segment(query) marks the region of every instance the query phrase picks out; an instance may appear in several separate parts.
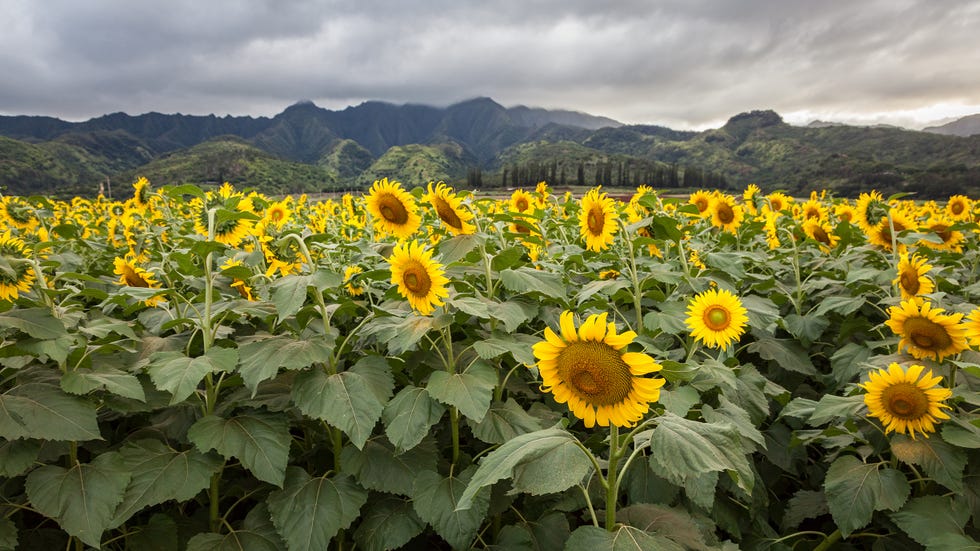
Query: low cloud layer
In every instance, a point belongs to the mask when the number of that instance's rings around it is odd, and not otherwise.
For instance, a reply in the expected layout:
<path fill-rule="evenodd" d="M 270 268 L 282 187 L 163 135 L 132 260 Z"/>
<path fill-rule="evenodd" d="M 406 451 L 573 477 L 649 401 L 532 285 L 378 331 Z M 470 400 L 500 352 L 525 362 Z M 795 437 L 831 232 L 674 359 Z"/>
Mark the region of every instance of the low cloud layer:
<path fill-rule="evenodd" d="M 478 96 L 489 96 L 503 104 L 579 110 L 627 122 L 695 129 L 720 125 L 731 115 L 753 109 L 774 109 L 790 122 L 803 123 L 813 119 L 920 126 L 935 120 L 980 111 L 980 3 L 915 1 L 739 2 L 696 0 L 595 2 L 591 0 L 379 2 L 185 0 L 154 3 L 115 0 L 73 1 L 0 0 L 6 22 L 0 45 L 0 113 L 50 115 L 77 121 L 116 111 L 271 116 L 298 100 L 309 99 L 326 108 L 339 109 L 368 100 L 445 105 Z"/>

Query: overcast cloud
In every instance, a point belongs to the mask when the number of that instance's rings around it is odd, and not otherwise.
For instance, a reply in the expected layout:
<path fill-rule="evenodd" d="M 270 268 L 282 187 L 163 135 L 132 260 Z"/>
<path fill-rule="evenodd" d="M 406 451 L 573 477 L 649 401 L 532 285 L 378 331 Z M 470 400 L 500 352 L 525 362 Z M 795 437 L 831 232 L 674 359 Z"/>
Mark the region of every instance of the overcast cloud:
<path fill-rule="evenodd" d="M 980 1 L 739 1 L 717 0 L 616 1 L 576 0 L 425 1 L 185 0 L 150 2 L 127 0 L 0 0 L 4 23 L 0 39 L 0 114 L 34 114 L 81 120 L 112 112 L 273 116 L 297 100 L 308 99 L 325 108 L 339 109 L 368 100 L 443 105 L 487 95 L 505 106 L 521 105 L 577 110 L 630 122 L 692 129 L 717 126 L 736 113 L 754 109 L 774 109 L 794 124 L 818 119 L 867 124 L 882 122 L 915 127 L 940 119 L 980 112 Z"/>

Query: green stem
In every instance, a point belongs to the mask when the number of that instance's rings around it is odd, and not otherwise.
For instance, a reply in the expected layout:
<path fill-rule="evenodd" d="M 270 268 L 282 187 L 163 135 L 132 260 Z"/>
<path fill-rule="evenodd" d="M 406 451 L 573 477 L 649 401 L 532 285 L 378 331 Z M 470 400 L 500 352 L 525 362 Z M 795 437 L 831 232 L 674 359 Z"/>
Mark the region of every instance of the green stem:
<path fill-rule="evenodd" d="M 450 415 L 451 431 L 452 444 L 453 448 L 452 457 L 452 465 L 457 465 L 459 461 L 460 449 L 459 418 L 459 414 L 458 410 L 455 406 L 451 406 L 449 411 Z"/>
<path fill-rule="evenodd" d="M 628 236 L 626 240 L 628 245 L 630 265 L 630 273 L 633 286 L 633 292 L 634 306 L 636 317 L 636 325 L 634 329 L 638 334 L 643 332 L 643 327 L 642 300 L 641 287 L 635 257 L 635 251 L 632 236 Z M 629 234 L 624 223 L 621 227 L 623 233 Z"/>
<path fill-rule="evenodd" d="M 615 530 L 616 522 L 616 512 L 618 497 L 618 463 L 621 453 L 619 446 L 619 439 L 618 426 L 610 422 L 610 451 L 607 474 L 606 495 L 606 510 L 605 527 L 607 531 L 611 532 Z"/>
<path fill-rule="evenodd" d="M 842 535 L 839 528 L 832 533 L 828 536 L 818 545 L 812 551 L 825 551 L 831 548 L 835 543 L 841 539 Z"/>
<path fill-rule="evenodd" d="M 211 476 L 209 491 L 209 523 L 210 531 L 214 533 L 221 533 L 222 517 L 220 513 L 220 484 L 223 467 Z"/>

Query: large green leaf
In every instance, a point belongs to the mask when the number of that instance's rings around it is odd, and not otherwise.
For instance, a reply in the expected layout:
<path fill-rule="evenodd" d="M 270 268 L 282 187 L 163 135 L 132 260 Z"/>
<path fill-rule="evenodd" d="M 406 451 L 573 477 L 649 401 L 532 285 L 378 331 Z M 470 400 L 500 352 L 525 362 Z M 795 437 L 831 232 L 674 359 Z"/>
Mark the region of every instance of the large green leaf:
<path fill-rule="evenodd" d="M 413 478 L 423 471 L 437 471 L 438 454 L 432 442 L 414 447 L 410 450 L 397 454 L 394 446 L 383 437 L 376 437 L 368 440 L 361 449 L 351 446 L 344 447 L 341 457 L 345 472 L 349 472 L 366 489 L 412 496 L 413 490 Z"/>
<path fill-rule="evenodd" d="M 22 438 L 34 438 L 48 440 L 81 441 L 102 439 L 98 425 L 96 407 L 85 399 L 68 395 L 55 386 L 42 383 L 29 383 L 16 387 L 0 397 L 0 437 L 10 440 Z"/>
<path fill-rule="evenodd" d="M 526 267 L 521 267 L 516 269 L 507 268 L 499 272 L 500 280 L 506 289 L 515 293 L 524 293 L 535 292 L 540 293 L 550 298 L 560 300 L 566 298 L 566 287 L 560 276 L 554 273 L 536 270 Z"/>
<path fill-rule="evenodd" d="M 77 463 L 70 469 L 52 465 L 45 465 L 31 472 L 27 477 L 25 485 L 28 497 L 34 509 L 46 516 L 55 520 L 64 531 L 92 547 L 99 548 L 103 532 L 110 526 L 115 509 L 123 499 L 125 490 L 130 480 L 130 473 L 126 468 L 122 456 L 117 452 L 110 452 L 99 455 L 88 464 Z"/>
<path fill-rule="evenodd" d="M 472 346 L 480 357 L 487 360 L 495 358 L 505 353 L 509 353 L 519 362 L 526 365 L 532 365 L 536 363 L 532 350 L 533 342 L 523 342 L 515 338 L 515 335 L 506 335 L 475 342 Z M 535 342 L 541 339 L 534 339 Z"/>
<path fill-rule="evenodd" d="M 445 411 L 445 407 L 430 396 L 427 390 L 410 385 L 406 385 L 383 409 L 383 419 L 385 426 L 385 433 L 397 449 L 404 451 L 415 447 L 428 434 L 430 427 L 439 421 Z"/>
<path fill-rule="evenodd" d="M 292 395 L 294 403 L 307 416 L 325 421 L 331 425 L 342 430 L 358 448 L 362 447 L 372 432 L 384 409 L 384 403 L 378 398 L 369 380 L 357 372 L 351 370 L 329 375 L 319 368 L 302 372 L 297 376 Z"/>
<path fill-rule="evenodd" d="M 50 309 L 42 308 L 21 308 L 6 311 L 0 314 L 0 327 L 14 327 L 35 338 L 49 340 L 58 338 L 68 334 L 63 321 L 53 316 Z"/>
<path fill-rule="evenodd" d="M 0 443 L 0 476 L 12 478 L 21 474 L 33 465 L 38 456 L 43 444 L 38 440 L 29 439 L 25 440 L 17 439 L 19 440 L 6 440 Z"/>
<path fill-rule="evenodd" d="M 12 521 L 7 518 L 0 518 L 0 551 L 13 551 L 17 548 L 18 540 L 17 527 Z"/>
<path fill-rule="evenodd" d="M 799 527 L 803 520 L 808 519 L 816 518 L 830 512 L 825 494 L 821 491 L 799 490 L 793 497 L 788 500 L 786 510 L 782 522 L 782 527 L 785 532 L 790 532 Z"/>
<path fill-rule="evenodd" d="M 489 495 L 479 495 L 472 499 L 465 508 L 460 506 L 460 498 L 474 474 L 476 468 L 472 465 L 456 476 L 444 477 L 435 472 L 425 471 L 415 478 L 413 506 L 420 519 L 431 525 L 435 531 L 455 549 L 468 549 L 484 520 L 489 506 Z"/>
<path fill-rule="evenodd" d="M 331 540 L 339 530 L 348 528 L 358 516 L 361 508 L 367 500 L 368 494 L 347 475 L 331 477 L 312 477 L 302 468 L 292 466 L 287 469 L 284 489 L 269 494 L 267 501 L 274 525 L 291 551 L 309 550 L 314 551 L 329 549 Z"/>
<path fill-rule="evenodd" d="M 141 551 L 179 551 L 178 536 L 178 528 L 176 522 L 168 515 L 158 513 L 151 516 L 147 524 L 140 526 L 126 526 L 131 531 L 127 532 L 127 545 L 129 549 L 137 549 Z"/>
<path fill-rule="evenodd" d="M 426 389 L 432 397 L 447 405 L 455 406 L 463 415 L 477 422 L 481 421 L 489 409 L 492 398 L 493 390 L 498 381 L 496 370 L 481 362 L 474 362 L 465 372 L 452 374 L 442 371 L 436 371 L 430 376 Z"/>
<path fill-rule="evenodd" d="M 145 401 L 145 393 L 141 383 L 137 377 L 124 371 L 107 366 L 101 366 L 94 369 L 79 368 L 64 374 L 61 379 L 61 388 L 70 394 L 85 395 L 97 389 L 103 389 L 116 395 L 140 401 Z"/>
<path fill-rule="evenodd" d="M 424 530 L 425 524 L 418 516 L 414 510 L 411 502 L 391 495 L 383 495 L 372 500 L 367 512 L 361 518 L 360 524 L 354 534 L 354 538 L 358 545 L 368 551 L 386 551 L 401 548 Z"/>
<path fill-rule="evenodd" d="M 931 477 L 937 482 L 958 493 L 963 490 L 963 472 L 968 463 L 967 453 L 962 449 L 954 447 L 936 437 L 911 439 L 903 435 L 895 435 L 891 441 L 891 450 L 900 461 L 921 466 L 927 475 Z"/>
<path fill-rule="evenodd" d="M 514 490 L 539 494 L 561 492 L 581 482 L 593 467 L 590 459 L 579 447 L 574 436 L 564 429 L 552 428 L 525 434 L 511 439 L 484 457 L 465 491 L 460 498 L 458 508 L 463 509 L 468 508 L 483 488 L 505 478 L 514 478 Z"/>
<path fill-rule="evenodd" d="M 785 370 L 796 372 L 811 376 L 817 376 L 818 372 L 810 359 L 809 354 L 798 341 L 787 339 L 781 339 L 765 336 L 758 339 L 748 345 L 747 350 L 751 353 L 757 354 L 764 359 L 773 361 Z"/>
<path fill-rule="evenodd" d="M 812 315 L 817 316 L 821 316 L 829 312 L 834 312 L 842 316 L 848 316 L 863 306 L 867 301 L 866 297 L 862 295 L 853 297 L 845 296 L 833 296 L 822 299 L 813 311 Z"/>
<path fill-rule="evenodd" d="M 654 533 L 669 539 L 686 549 L 698 549 L 707 550 L 714 537 L 713 531 L 707 525 L 702 532 L 702 523 L 707 522 L 703 519 L 696 519 L 687 511 L 682 508 L 646 503 L 639 503 L 624 508 L 617 511 L 617 521 L 648 533 Z"/>
<path fill-rule="evenodd" d="M 898 526 L 917 542 L 932 550 L 948 551 L 980 548 L 980 543 L 964 534 L 964 528 L 970 516 L 970 511 L 963 502 L 946 496 L 930 495 L 915 498 L 909 501 L 902 510 L 891 514 L 891 517 Z"/>
<path fill-rule="evenodd" d="M 684 547 L 663 536 L 648 533 L 632 526 L 623 526 L 611 532 L 594 526 L 582 526 L 573 531 L 566 543 L 565 551 L 685 551 Z"/>
<path fill-rule="evenodd" d="M 508 551 L 512 549 L 527 549 L 531 551 L 550 551 L 564 548 L 565 544 L 571 533 L 567 516 L 561 512 L 552 511 L 535 520 L 524 519 L 520 523 L 507 525 L 502 528 L 498 536 L 496 545 L 492 549 L 502 551 Z"/>
<path fill-rule="evenodd" d="M 238 361 L 238 350 L 230 348 L 213 347 L 205 355 L 194 358 L 190 358 L 179 352 L 157 352 L 151 355 L 147 369 L 151 379 L 158 389 L 172 393 L 171 404 L 175 404 L 183 401 L 197 390 L 198 386 L 207 374 L 222 371 L 230 372 L 234 370 Z"/>
<path fill-rule="evenodd" d="M 502 444 L 520 435 L 543 429 L 541 420 L 529 414 L 514 400 L 505 401 L 492 403 L 484 418 L 479 422 L 467 421 L 475 436 L 482 441 L 493 444 Z"/>
<path fill-rule="evenodd" d="M 865 406 L 863 395 L 859 394 L 851 396 L 838 396 L 831 394 L 826 394 L 816 404 L 807 422 L 812 426 L 819 426 L 838 418 L 842 418 L 847 419 L 856 416 Z"/>
<path fill-rule="evenodd" d="M 245 343 L 239 345 L 240 366 L 239 371 L 245 384 L 254 394 L 259 383 L 272 378 L 277 374 L 279 369 L 295 370 L 308 368 L 316 363 L 327 363 L 333 354 L 333 345 L 321 336 L 317 336 L 301 339 L 290 336 L 275 336 Z"/>
<path fill-rule="evenodd" d="M 258 479 L 282 487 L 291 439 L 288 429 L 288 419 L 283 415 L 258 412 L 242 414 L 226 419 L 213 415 L 204 416 L 188 429 L 187 437 L 199 450 L 205 453 L 212 449 L 216 450 L 227 459 L 236 458 Z"/>
<path fill-rule="evenodd" d="M 187 544 L 187 551 L 284 551 L 288 548 L 277 532 L 270 518 L 270 512 L 264 501 L 252 509 L 246 517 L 240 529 L 232 530 L 225 534 L 205 533 L 200 533 L 192 537 Z"/>
<path fill-rule="evenodd" d="M 134 442 L 129 442 L 120 449 L 127 470 L 133 473 L 122 502 L 116 511 L 111 526 L 116 527 L 144 508 L 172 500 L 183 502 L 192 498 L 202 490 L 208 487 L 211 475 L 222 467 L 222 462 L 213 455 L 204 455 L 196 450 L 178 451 L 161 442 L 154 440 L 141 440 Z"/>
<path fill-rule="evenodd" d="M 661 417 L 651 437 L 651 447 L 650 464 L 655 472 L 663 473 L 671 481 L 681 485 L 688 479 L 697 477 L 706 472 L 725 471 L 733 476 L 738 486 L 749 495 L 754 484 L 754 474 L 746 455 L 747 451 L 736 428 L 732 424 L 725 422 L 706 423 L 687 419 L 668 412 Z"/>
<path fill-rule="evenodd" d="M 895 509 L 903 505 L 911 490 L 906 478 L 901 473 L 890 468 L 883 468 L 877 464 L 866 464 L 854 456 L 840 456 L 833 462 L 827 472 L 824 484 L 824 489 L 830 512 L 842 534 L 846 536 L 870 523 L 874 510 Z"/>

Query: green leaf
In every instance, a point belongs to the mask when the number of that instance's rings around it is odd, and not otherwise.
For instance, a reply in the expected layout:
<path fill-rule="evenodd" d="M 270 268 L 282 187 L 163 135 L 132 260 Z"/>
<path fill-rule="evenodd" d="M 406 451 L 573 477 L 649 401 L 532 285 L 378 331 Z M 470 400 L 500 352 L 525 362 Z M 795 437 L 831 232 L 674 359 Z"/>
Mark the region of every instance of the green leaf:
<path fill-rule="evenodd" d="M 856 343 L 847 343 L 842 347 L 835 351 L 831 358 L 831 366 L 835 381 L 839 384 L 844 384 L 856 378 L 863 370 L 862 366 L 871 356 L 872 351 L 868 346 Z"/>
<path fill-rule="evenodd" d="M 748 294 L 739 298 L 747 311 L 748 323 L 749 327 L 756 328 L 767 332 L 772 333 L 778 320 L 781 319 L 779 309 L 770 298 L 752 294 Z"/>
<path fill-rule="evenodd" d="M 17 526 L 9 519 L 4 517 L 5 518 L 0 518 L 0 551 L 14 551 L 18 544 Z"/>
<path fill-rule="evenodd" d="M 307 416 L 322 420 L 344 431 L 357 448 L 361 448 L 372 432 L 384 409 L 384 405 L 375 393 L 368 379 L 355 371 L 349 370 L 329 376 L 319 368 L 299 373 L 293 388 L 293 402 Z"/>
<path fill-rule="evenodd" d="M 101 440 L 97 419 L 97 411 L 95 406 L 87 400 L 65 394 L 58 387 L 41 383 L 29 383 L 15 388 L 0 397 L 0 437 L 10 440 L 25 438 L 34 438 L 46 440 L 76 441 Z"/>
<path fill-rule="evenodd" d="M 565 551 L 684 551 L 684 547 L 663 536 L 651 534 L 630 526 L 623 526 L 611 532 L 594 526 L 581 526 L 572 532 L 564 547 Z"/>
<path fill-rule="evenodd" d="M 670 390 L 661 390 L 658 402 L 663 405 L 666 410 L 674 414 L 685 417 L 692 407 L 701 400 L 700 395 L 692 386 L 677 386 Z"/>
<path fill-rule="evenodd" d="M 749 344 L 747 350 L 751 353 L 758 354 L 762 359 L 774 361 L 785 370 L 796 372 L 815 377 L 818 373 L 809 356 L 808 352 L 797 341 L 786 339 L 780 339 L 764 336 Z"/>
<path fill-rule="evenodd" d="M 281 278 L 275 281 L 271 287 L 272 291 L 271 295 L 271 299 L 278 313 L 277 323 L 281 323 L 285 319 L 297 313 L 303 305 L 307 297 L 308 288 L 311 284 L 310 277 L 305 275 L 297 275 L 293 274 Z"/>
<path fill-rule="evenodd" d="M 968 461 L 967 453 L 963 450 L 952 446 L 938 438 L 918 438 L 914 440 L 898 433 L 891 439 L 891 450 L 900 461 L 921 466 L 927 475 L 954 492 L 963 492 L 963 473 Z"/>
<path fill-rule="evenodd" d="M 824 490 L 831 515 L 844 537 L 865 526 L 870 522 L 874 511 L 899 507 L 907 498 L 910 492 L 910 487 L 903 474 L 890 468 L 882 468 L 877 464 L 866 464 L 857 458 L 849 455 L 839 457 L 833 462 L 827 472 L 824 484 Z"/>
<path fill-rule="evenodd" d="M 509 300 L 506 302 L 490 302 L 488 306 L 491 317 L 502 322 L 507 333 L 513 333 L 523 323 L 529 319 L 529 316 L 519 301 Z"/>
<path fill-rule="evenodd" d="M 119 452 L 108 452 L 100 455 L 87 464 L 76 464 L 70 470 L 48 464 L 31 472 L 27 477 L 25 484 L 26 491 L 33 508 L 43 515 L 55 520 L 64 531 L 92 547 L 99 548 L 103 532 L 109 527 L 116 507 L 122 501 L 125 489 L 130 479 L 130 475 Z"/>
<path fill-rule="evenodd" d="M 820 491 L 800 490 L 792 497 L 788 500 L 786 511 L 783 517 L 782 524 L 782 528 L 784 532 L 791 532 L 798 528 L 802 521 L 808 519 L 813 519 L 829 513 L 829 507 L 824 492 Z"/>
<path fill-rule="evenodd" d="M 476 437 L 482 441 L 493 444 L 502 444 L 520 435 L 540 430 L 542 429 L 541 422 L 538 418 L 532 416 L 528 413 L 514 400 L 492 403 L 487 413 L 479 423 L 468 419 L 467 422 Z"/>
<path fill-rule="evenodd" d="M 238 361 L 238 350 L 230 348 L 213 347 L 205 355 L 194 358 L 188 357 L 180 352 L 158 352 L 151 354 L 147 371 L 156 388 L 172 393 L 171 405 L 182 402 L 197 390 L 198 386 L 207 374 L 222 371 L 229 372 L 234 371 Z"/>
<path fill-rule="evenodd" d="M 129 549 L 138 549 L 142 551 L 179 551 L 178 536 L 178 528 L 176 522 L 169 516 L 157 513 L 151 516 L 147 524 L 128 534 L 126 542 Z M 138 528 L 133 525 L 126 528 Z"/>
<path fill-rule="evenodd" d="M 32 439 L 22 440 L 6 440 L 0 443 L 0 476 L 10 478 L 18 476 L 22 474 L 33 465 L 41 450 L 42 445 L 41 441 Z"/>
<path fill-rule="evenodd" d="M 857 416 L 860 411 L 865 407 L 863 394 L 859 394 L 851 396 L 839 396 L 828 394 L 822 397 L 815 405 L 808 421 L 809 426 L 820 426 L 835 419 L 840 418 L 848 419 Z"/>
<path fill-rule="evenodd" d="M 531 344 L 516 339 L 514 335 L 499 338 L 495 337 L 473 343 L 473 348 L 481 358 L 488 360 L 499 356 L 506 353 L 510 353 L 515 360 L 525 365 L 534 365 L 536 360 L 533 354 Z"/>
<path fill-rule="evenodd" d="M 825 318 L 812 315 L 802 316 L 795 314 L 789 314 L 783 318 L 785 327 L 795 338 L 808 342 L 813 342 L 819 339 L 825 329 L 830 325 L 830 321 Z"/>
<path fill-rule="evenodd" d="M 706 404 L 702 407 L 702 413 L 706 422 L 722 424 L 727 421 L 734 425 L 741 437 L 756 444 L 762 449 L 766 449 L 765 438 L 762 433 L 758 430 L 746 411 L 722 395 L 719 399 L 720 407 L 716 409 Z"/>
<path fill-rule="evenodd" d="M 711 471 L 725 471 L 734 476 L 736 484 L 747 494 L 751 494 L 754 483 L 753 471 L 746 457 L 746 451 L 736 428 L 728 423 L 707 423 L 691 420 L 666 412 L 661 418 L 651 437 L 651 448 L 650 464 L 655 471 L 664 473 L 670 481 L 682 485 L 688 479 Z"/>
<path fill-rule="evenodd" d="M 246 386 L 254 394 L 259 383 L 272 378 L 277 374 L 279 369 L 295 370 L 308 368 L 316 363 L 329 363 L 333 353 L 333 345 L 321 336 L 302 339 L 289 336 L 275 336 L 238 345 L 240 364 L 239 371 Z"/>
<path fill-rule="evenodd" d="M 452 374 L 442 371 L 437 371 L 431 374 L 426 389 L 432 397 L 447 405 L 454 406 L 465 416 L 477 422 L 481 421 L 489 409 L 492 398 L 492 393 L 498 381 L 496 371 L 487 365 L 480 362 L 474 362 L 465 372 Z"/>
<path fill-rule="evenodd" d="M 941 431 L 942 439 L 946 442 L 950 444 L 961 448 L 976 449 L 980 448 L 980 428 L 974 424 L 958 418 L 952 418 L 950 422 L 944 423 Z"/>
<path fill-rule="evenodd" d="M 980 547 L 980 543 L 965 535 L 964 528 L 970 516 L 970 509 L 954 498 L 933 495 L 913 498 L 903 509 L 890 515 L 893 521 L 914 540 L 931 550 L 976 549 Z"/>
<path fill-rule="evenodd" d="M 267 499 L 273 522 L 277 530 L 292 551 L 308 550 L 315 551 L 329 549 L 332 538 L 342 529 L 348 528 L 359 515 L 360 510 L 367 500 L 368 493 L 346 475 L 331 477 L 312 477 L 302 468 L 291 466 L 287 469 L 284 489 L 270 493 Z"/>
<path fill-rule="evenodd" d="M 376 499 L 372 499 L 368 512 L 362 516 L 359 525 L 354 534 L 354 538 L 360 548 L 364 548 L 368 551 L 386 551 L 401 548 L 425 529 L 425 524 L 415 512 L 411 502 L 391 495 L 384 495 Z"/>
<path fill-rule="evenodd" d="M 502 283 L 507 290 L 516 293 L 538 292 L 552 299 L 564 300 L 566 296 L 566 287 L 560 276 L 554 273 L 536 270 L 526 267 L 515 269 L 507 269 L 500 271 L 499 275 Z"/>
<path fill-rule="evenodd" d="M 438 454 L 433 444 L 416 446 L 410 450 L 396 455 L 395 447 L 383 437 L 376 437 L 368 440 L 361 450 L 351 446 L 345 447 L 341 455 L 341 461 L 345 471 L 350 473 L 366 489 L 405 495 L 411 497 L 413 490 L 413 479 L 420 471 L 437 471 Z"/>
<path fill-rule="evenodd" d="M 708 541 L 701 529 L 699 521 L 692 517 L 690 513 L 682 508 L 644 503 L 639 503 L 620 509 L 617 513 L 617 521 L 648 533 L 653 533 L 667 538 L 686 549 L 708 549 Z"/>
<path fill-rule="evenodd" d="M 221 468 L 223 462 L 211 455 L 204 455 L 193 449 L 181 452 L 173 449 L 161 442 L 154 440 L 140 440 L 126 443 L 120 450 L 127 470 L 133 474 L 121 503 L 117 509 L 110 527 L 117 527 L 142 509 L 171 500 L 182 502 L 189 500 L 209 486 L 211 475 Z"/>
<path fill-rule="evenodd" d="M 213 449 L 227 459 L 236 458 L 258 479 L 282 487 L 291 439 L 288 429 L 288 420 L 285 416 L 260 412 L 254 412 L 239 415 L 226 419 L 213 415 L 202 417 L 188 429 L 187 437 L 199 450 L 205 453 Z"/>
<path fill-rule="evenodd" d="M 517 524 L 511 524 L 503 527 L 498 537 L 498 544 L 492 548 L 504 551 L 517 548 L 524 548 L 533 551 L 547 551 L 563 549 L 571 532 L 566 514 L 556 511 L 552 511 L 533 521 L 526 519 Z"/>
<path fill-rule="evenodd" d="M 514 491 L 523 491 L 538 495 L 563 491 L 581 482 L 593 467 L 590 459 L 579 446 L 574 436 L 564 429 L 550 428 L 515 437 L 488 454 L 480 462 L 479 467 L 460 499 L 458 507 L 462 509 L 469 508 L 483 488 L 506 478 L 514 478 Z"/>
<path fill-rule="evenodd" d="M 382 417 L 385 425 L 385 433 L 398 450 L 402 451 L 414 448 L 428 434 L 430 427 L 439 421 L 445 411 L 445 407 L 430 396 L 427 390 L 410 385 L 406 385 L 384 408 Z"/>
<path fill-rule="evenodd" d="M 141 383 L 134 375 L 111 367 L 101 366 L 94 369 L 81 368 L 65 373 L 60 380 L 61 388 L 70 394 L 85 395 L 97 389 L 102 389 L 119 396 L 145 402 L 145 394 Z"/>
<path fill-rule="evenodd" d="M 451 264 L 462 259 L 472 250 L 477 246 L 483 243 L 485 239 L 482 235 L 474 234 L 464 234 L 440 241 L 438 245 L 438 249 L 441 261 L 445 265 Z"/>
<path fill-rule="evenodd" d="M 241 529 L 231 531 L 225 534 L 205 533 L 200 533 L 192 537 L 187 543 L 187 551 L 286 551 L 286 545 L 280 537 L 270 518 L 270 514 L 267 504 L 263 502 L 254 507 L 247 515 Z"/>
<path fill-rule="evenodd" d="M 0 327 L 14 327 L 35 338 L 49 340 L 58 338 L 67 335 L 67 331 L 62 320 L 53 316 L 50 309 L 40 308 L 24 308 L 9 310 L 0 314 Z"/>
<path fill-rule="evenodd" d="M 465 490 L 475 471 L 475 466 L 471 465 L 457 476 L 451 476 L 444 478 L 438 473 L 427 471 L 423 472 L 415 478 L 413 492 L 413 506 L 420 519 L 430 524 L 436 532 L 455 549 L 468 549 L 484 520 L 489 506 L 489 495 L 477 496 L 468 503 L 467 508 L 460 507 L 459 497 Z"/>
<path fill-rule="evenodd" d="M 821 316 L 829 312 L 834 312 L 843 317 L 848 316 L 858 310 L 866 303 L 867 299 L 863 295 L 854 297 L 842 296 L 833 296 L 822 299 L 817 306 L 810 315 Z"/>

